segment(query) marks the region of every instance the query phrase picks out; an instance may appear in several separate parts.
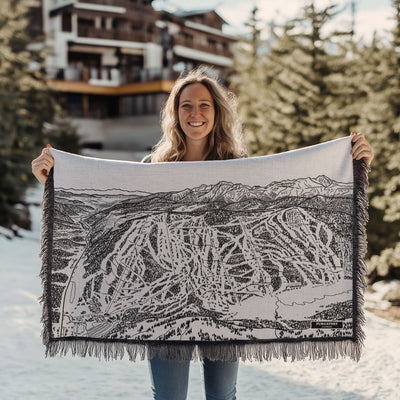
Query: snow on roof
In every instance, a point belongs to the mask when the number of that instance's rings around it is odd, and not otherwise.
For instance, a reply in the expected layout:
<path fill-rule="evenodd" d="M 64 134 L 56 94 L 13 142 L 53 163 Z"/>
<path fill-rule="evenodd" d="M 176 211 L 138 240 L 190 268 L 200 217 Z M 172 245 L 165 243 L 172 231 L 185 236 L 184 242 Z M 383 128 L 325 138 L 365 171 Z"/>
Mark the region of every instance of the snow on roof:
<path fill-rule="evenodd" d="M 213 54 L 186 47 L 179 45 L 175 45 L 173 49 L 174 53 L 179 56 L 191 59 L 224 67 L 231 67 L 233 64 L 233 60 L 227 57 Z"/>
<path fill-rule="evenodd" d="M 211 12 L 216 14 L 223 24 L 228 24 L 228 22 L 221 17 L 214 9 L 204 9 L 202 10 L 178 10 L 173 12 L 172 14 L 181 18 L 185 18 L 194 16 L 206 14 Z"/>

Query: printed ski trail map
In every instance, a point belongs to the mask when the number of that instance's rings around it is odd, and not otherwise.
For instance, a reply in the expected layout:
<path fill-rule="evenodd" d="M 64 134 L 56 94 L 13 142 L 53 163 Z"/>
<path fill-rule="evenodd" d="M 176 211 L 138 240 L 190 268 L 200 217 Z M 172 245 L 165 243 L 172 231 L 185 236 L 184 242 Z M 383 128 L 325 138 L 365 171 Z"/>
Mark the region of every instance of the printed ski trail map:
<path fill-rule="evenodd" d="M 156 350 L 166 358 L 177 359 L 195 358 L 230 359 L 237 357 L 263 360 L 278 357 L 296 359 L 347 356 L 358 360 L 362 343 L 362 300 L 365 244 L 366 200 L 366 165 L 352 162 L 350 138 L 345 138 L 280 155 L 212 162 L 145 164 L 92 159 L 51 149 L 56 165 L 45 192 L 43 226 L 42 275 L 44 286 L 44 340 L 50 355 L 68 352 L 81 355 L 91 354 L 108 358 L 119 357 L 125 349 L 131 358 L 151 356 Z M 323 168 L 318 162 L 324 158 Z"/>

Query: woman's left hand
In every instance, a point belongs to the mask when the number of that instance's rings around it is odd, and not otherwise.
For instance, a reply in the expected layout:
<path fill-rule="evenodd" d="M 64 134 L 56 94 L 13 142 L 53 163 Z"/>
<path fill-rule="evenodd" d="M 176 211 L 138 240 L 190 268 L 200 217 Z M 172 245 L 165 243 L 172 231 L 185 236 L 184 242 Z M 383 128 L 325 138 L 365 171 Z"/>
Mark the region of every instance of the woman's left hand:
<path fill-rule="evenodd" d="M 352 138 L 353 146 L 351 152 L 353 159 L 360 160 L 360 159 L 364 159 L 366 163 L 367 163 L 369 167 L 374 157 L 374 155 L 370 144 L 362 133 L 354 134 L 352 132 L 353 140 Z"/>

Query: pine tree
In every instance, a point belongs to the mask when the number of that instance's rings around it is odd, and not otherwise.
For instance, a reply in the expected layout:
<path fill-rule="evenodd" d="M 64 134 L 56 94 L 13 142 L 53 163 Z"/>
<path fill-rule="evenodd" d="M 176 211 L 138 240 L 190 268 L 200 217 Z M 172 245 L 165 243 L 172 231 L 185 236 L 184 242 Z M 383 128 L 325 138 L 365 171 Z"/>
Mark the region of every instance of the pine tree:
<path fill-rule="evenodd" d="M 235 91 L 239 94 L 240 102 L 240 107 L 239 111 L 244 122 L 248 149 L 253 154 L 261 145 L 261 141 L 259 136 L 260 128 L 258 115 L 262 112 L 262 105 L 259 101 L 260 90 L 262 90 L 261 58 L 259 51 L 261 43 L 260 34 L 261 30 L 259 26 L 260 22 L 258 18 L 258 8 L 254 7 L 251 12 L 250 20 L 245 25 L 250 28 L 250 33 L 248 37 L 243 37 L 239 43 L 235 53 L 235 73 L 231 78 L 231 84 Z"/>
<path fill-rule="evenodd" d="M 342 54 L 331 54 L 328 50 L 334 37 L 346 35 L 350 37 L 351 32 L 334 32 L 325 36 L 323 32 L 326 26 L 337 14 L 335 5 L 331 5 L 320 10 L 315 9 L 314 2 L 310 2 L 303 10 L 302 16 L 285 24 L 282 35 L 276 37 L 276 43 L 269 53 L 258 60 L 258 68 L 256 75 L 249 76 L 247 85 L 243 84 L 243 90 L 239 90 L 241 109 L 248 107 L 252 112 L 245 110 L 246 127 L 251 126 L 257 131 L 252 133 L 252 137 L 258 137 L 256 151 L 250 149 L 253 154 L 262 154 L 275 153 L 317 143 L 350 133 L 352 127 L 357 121 L 357 117 L 350 107 L 346 109 L 344 105 L 352 105 L 350 97 L 345 97 L 342 91 L 342 74 L 348 63 Z M 242 97 L 249 97 L 246 92 L 255 79 L 257 80 L 256 89 L 258 95 L 253 95 L 254 104 L 243 106 Z"/>
<path fill-rule="evenodd" d="M 364 111 L 363 129 L 368 132 L 375 152 L 375 158 L 370 178 L 371 190 L 371 238 L 376 247 L 371 254 L 380 254 L 371 256 L 370 268 L 371 279 L 382 277 L 400 277 L 400 133 L 400 4 L 400 0 L 393 1 L 396 23 L 396 27 L 393 33 L 393 40 L 390 48 L 385 48 L 375 40 L 369 52 L 365 55 L 372 64 L 367 81 L 370 89 L 369 100 Z"/>
<path fill-rule="evenodd" d="M 33 179 L 31 172 L 31 160 L 37 155 L 47 136 L 45 129 L 46 124 L 52 123 L 58 112 L 57 104 L 53 95 L 45 83 L 44 55 L 38 52 L 28 50 L 29 39 L 26 34 L 27 18 L 26 19 L 27 8 L 24 0 L 3 0 L 0 4 L 0 225 L 10 227 L 21 222 L 14 206 L 22 200 L 26 189 Z M 75 133 L 70 131 L 68 135 L 77 144 L 77 139 Z M 56 123 L 51 135 L 60 136 L 54 133 L 58 128 Z"/>

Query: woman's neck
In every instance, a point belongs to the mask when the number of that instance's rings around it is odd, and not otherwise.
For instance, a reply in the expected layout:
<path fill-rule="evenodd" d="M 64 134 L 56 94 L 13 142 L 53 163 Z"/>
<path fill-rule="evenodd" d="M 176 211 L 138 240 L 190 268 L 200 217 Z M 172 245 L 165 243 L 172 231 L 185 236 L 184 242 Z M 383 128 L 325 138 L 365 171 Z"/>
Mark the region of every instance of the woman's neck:
<path fill-rule="evenodd" d="M 185 154 L 183 158 L 183 161 L 203 161 L 207 153 L 207 141 L 202 141 L 204 142 L 187 142 L 186 145 L 186 150 Z"/>

